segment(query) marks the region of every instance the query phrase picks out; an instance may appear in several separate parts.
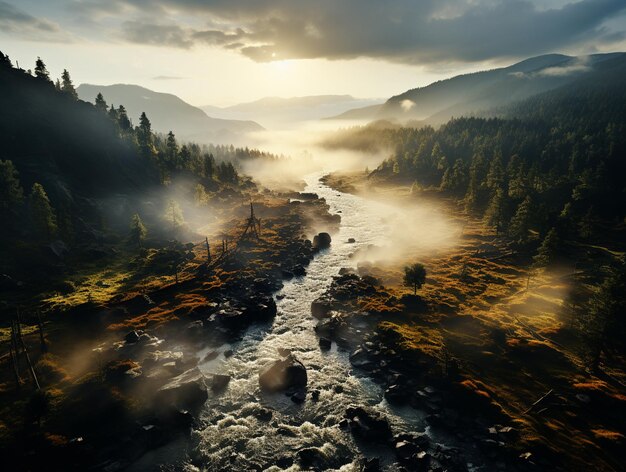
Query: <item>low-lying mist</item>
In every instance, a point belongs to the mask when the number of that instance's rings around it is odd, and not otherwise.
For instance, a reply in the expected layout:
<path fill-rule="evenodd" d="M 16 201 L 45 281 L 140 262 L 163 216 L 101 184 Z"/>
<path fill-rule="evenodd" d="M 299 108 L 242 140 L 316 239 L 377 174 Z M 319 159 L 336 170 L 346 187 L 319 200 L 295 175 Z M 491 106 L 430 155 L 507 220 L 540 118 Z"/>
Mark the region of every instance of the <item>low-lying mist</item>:
<path fill-rule="evenodd" d="M 339 126 L 346 126 L 346 122 L 328 121 L 318 121 L 314 122 L 304 122 L 299 126 L 292 126 L 286 129 L 274 130 L 266 130 L 253 134 L 255 146 L 278 155 L 290 156 L 287 158 L 273 161 L 257 160 L 246 162 L 243 168 L 244 173 L 251 176 L 254 180 L 271 189 L 278 190 L 301 190 L 303 177 L 314 172 L 329 172 L 362 170 L 375 167 L 387 157 L 387 153 L 382 151 L 366 152 L 337 149 L 331 150 L 323 144 L 327 139 L 335 134 Z"/>

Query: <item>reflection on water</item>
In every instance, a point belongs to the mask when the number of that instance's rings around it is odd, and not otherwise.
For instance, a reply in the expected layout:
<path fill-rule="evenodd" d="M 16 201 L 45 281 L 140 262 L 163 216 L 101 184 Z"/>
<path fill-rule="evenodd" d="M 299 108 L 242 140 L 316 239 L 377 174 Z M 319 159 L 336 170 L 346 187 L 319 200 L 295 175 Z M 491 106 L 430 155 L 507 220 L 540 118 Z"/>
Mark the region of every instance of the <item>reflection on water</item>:
<path fill-rule="evenodd" d="M 279 469 L 277 462 L 286 468 L 298 449 L 305 447 L 320 447 L 328 456 L 338 458 L 343 470 L 353 470 L 359 454 L 382 456 L 386 451 L 360 450 L 350 434 L 337 427 L 347 406 L 353 404 L 368 404 L 385 411 L 395 430 L 420 429 L 420 420 L 413 410 L 394 411 L 383 401 L 381 388 L 353 371 L 348 360 L 348 353 L 337 350 L 336 345 L 328 352 L 321 352 L 314 330 L 315 320 L 310 313 L 311 302 L 326 290 L 341 267 L 351 267 L 350 255 L 361 246 L 384 243 L 388 228 L 380 216 L 394 212 L 393 208 L 352 195 L 337 192 L 319 182 L 320 173 L 307 178 L 306 192 L 315 192 L 329 203 L 331 213 L 341 212 L 342 222 L 339 232 L 334 235 L 331 249 L 321 253 L 311 262 L 305 277 L 288 282 L 277 295 L 278 314 L 270 325 L 252 327 L 241 341 L 230 346 L 223 346 L 221 350 L 233 349 L 235 353 L 230 359 L 222 356 L 201 366 L 206 373 L 230 373 L 232 379 L 226 392 L 208 400 L 202 418 L 206 426 L 194 433 L 194 456 L 208 470 Z M 265 395 L 259 391 L 258 374 L 261 367 L 276 359 L 278 347 L 291 349 L 307 368 L 309 380 L 307 401 L 300 406 L 283 394 Z M 316 389 L 321 390 L 318 402 L 312 401 L 310 393 Z M 356 244 L 347 244 L 348 238 L 355 238 Z M 298 470 L 295 463 L 290 470 Z"/>

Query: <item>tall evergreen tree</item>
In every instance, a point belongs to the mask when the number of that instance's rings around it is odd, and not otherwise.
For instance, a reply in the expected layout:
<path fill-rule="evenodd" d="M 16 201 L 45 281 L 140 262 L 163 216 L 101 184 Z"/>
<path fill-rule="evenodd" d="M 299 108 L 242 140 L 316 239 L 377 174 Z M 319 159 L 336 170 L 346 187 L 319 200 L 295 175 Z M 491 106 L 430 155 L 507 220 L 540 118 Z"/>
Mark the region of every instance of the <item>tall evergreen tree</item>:
<path fill-rule="evenodd" d="M 54 210 L 50 202 L 47 194 L 41 184 L 35 183 L 32 188 L 30 196 L 30 207 L 33 223 L 36 231 L 42 239 L 50 240 L 57 230 L 56 217 Z"/>
<path fill-rule="evenodd" d="M 532 215 L 532 202 L 530 196 L 527 196 L 520 204 L 517 209 L 515 214 L 511 220 L 508 229 L 510 237 L 519 242 L 520 243 L 524 243 L 528 241 L 529 233 L 531 227 Z"/>
<path fill-rule="evenodd" d="M 131 219 L 130 232 L 130 240 L 131 244 L 135 245 L 140 248 L 141 248 L 144 241 L 147 235 L 147 230 L 140 217 L 139 214 L 134 214 Z"/>
<path fill-rule="evenodd" d="M 106 101 L 101 93 L 98 93 L 95 100 L 95 107 L 99 110 L 106 113 L 108 108 L 107 102 Z"/>
<path fill-rule="evenodd" d="M 600 365 L 602 354 L 609 355 L 613 349 L 623 353 L 626 342 L 626 300 L 626 267 L 623 263 L 603 282 L 589 302 L 587 309 L 581 311 L 577 323 L 587 349 L 589 365 L 593 371 L 597 371 Z"/>
<path fill-rule="evenodd" d="M 485 212 L 483 220 L 485 224 L 496 229 L 498 234 L 504 230 L 507 218 L 507 203 L 504 191 L 500 188 L 498 188 L 491 199 Z"/>
<path fill-rule="evenodd" d="M 127 114 L 125 107 L 123 105 L 119 105 L 117 112 L 117 117 L 119 126 L 122 132 L 128 132 L 132 128 L 132 124 Z"/>
<path fill-rule="evenodd" d="M 560 247 L 561 243 L 556 228 L 552 228 L 547 234 L 538 249 L 537 253 L 533 258 L 533 266 L 538 268 L 541 267 L 546 267 L 553 263 Z"/>
<path fill-rule="evenodd" d="M 68 70 L 64 69 L 62 74 L 61 81 L 61 91 L 67 95 L 74 100 L 78 100 L 78 96 L 71 79 Z"/>
<path fill-rule="evenodd" d="M 41 59 L 39 56 L 36 61 L 35 72 L 35 76 L 40 79 L 43 80 L 48 83 L 52 83 L 50 76 L 45 64 Z"/>
<path fill-rule="evenodd" d="M 172 225 L 172 229 L 175 230 L 184 225 L 184 220 L 182 212 L 179 203 L 172 199 L 168 201 L 165 213 L 165 219 Z"/>
<path fill-rule="evenodd" d="M 0 160 L 0 210 L 4 213 L 16 209 L 19 204 L 23 201 L 23 190 L 19 180 L 19 175 L 17 170 L 11 160 Z"/>

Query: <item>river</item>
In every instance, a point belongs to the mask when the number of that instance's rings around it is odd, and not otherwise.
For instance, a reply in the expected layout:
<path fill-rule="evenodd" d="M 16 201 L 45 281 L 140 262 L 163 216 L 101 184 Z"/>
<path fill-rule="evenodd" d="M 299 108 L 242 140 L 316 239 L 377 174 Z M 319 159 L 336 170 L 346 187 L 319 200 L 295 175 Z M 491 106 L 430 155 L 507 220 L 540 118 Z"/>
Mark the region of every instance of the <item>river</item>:
<path fill-rule="evenodd" d="M 278 314 L 270 324 L 251 327 L 239 342 L 221 347 L 220 351 L 233 350 L 234 354 L 228 358 L 222 355 L 213 361 L 200 365 L 203 372 L 232 375 L 232 379 L 225 393 L 209 398 L 201 415 L 202 428 L 193 433 L 191 454 L 195 462 L 203 465 L 202 470 L 283 470 L 275 463 L 288 464 L 298 450 L 307 447 L 319 447 L 327 456 L 337 458 L 343 471 L 358 470 L 359 456 L 380 457 L 383 463 L 389 464 L 393 459 L 388 448 L 362 450 L 349 433 L 337 427 L 349 405 L 370 405 L 384 413 L 395 432 L 406 430 L 423 430 L 423 422 L 415 410 L 409 408 L 395 409 L 385 402 L 381 387 L 354 371 L 348 359 L 348 352 L 338 350 L 335 343 L 330 351 L 321 352 L 314 329 L 316 322 L 310 311 L 311 302 L 324 292 L 342 267 L 354 266 L 350 257 L 359 247 L 384 243 L 388 229 L 382 218 L 394 209 L 357 196 L 336 191 L 321 183 L 319 173 L 306 178 L 306 192 L 314 192 L 329 203 L 330 212 L 342 215 L 339 232 L 334 234 L 331 248 L 318 254 L 308 267 L 306 276 L 285 283 L 284 288 L 276 294 Z M 309 381 L 307 400 L 302 404 L 297 404 L 283 394 L 264 394 L 259 390 L 258 375 L 261 368 L 278 357 L 277 348 L 289 348 L 307 368 Z M 311 401 L 311 391 L 320 390 L 319 401 Z M 297 461 L 288 470 L 299 470 Z M 348 238 L 354 238 L 356 243 L 348 243 Z M 273 417 L 268 419 L 268 409 Z"/>

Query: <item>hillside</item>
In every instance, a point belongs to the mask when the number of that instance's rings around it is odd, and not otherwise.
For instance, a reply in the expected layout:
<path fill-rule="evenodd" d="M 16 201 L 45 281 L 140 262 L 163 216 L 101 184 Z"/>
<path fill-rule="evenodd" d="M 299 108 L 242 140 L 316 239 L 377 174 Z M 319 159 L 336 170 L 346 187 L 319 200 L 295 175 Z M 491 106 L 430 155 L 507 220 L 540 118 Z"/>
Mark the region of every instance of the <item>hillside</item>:
<path fill-rule="evenodd" d="M 575 57 L 553 54 L 531 58 L 508 67 L 457 76 L 449 79 L 436 82 L 425 87 L 413 89 L 391 98 L 380 107 L 376 107 L 352 110 L 337 117 L 339 119 L 393 119 L 401 121 L 420 120 L 436 125 L 441 124 L 453 117 L 471 114 L 513 103 L 583 79 L 589 74 L 603 69 L 603 64 L 623 57 L 624 53 L 613 53 Z"/>
<path fill-rule="evenodd" d="M 96 95 L 101 92 L 108 104 L 124 105 L 132 121 L 136 124 L 142 111 L 147 114 L 157 132 L 166 133 L 174 129 L 180 138 L 204 143 L 233 144 L 244 142 L 248 133 L 259 131 L 263 129 L 259 124 L 251 121 L 228 120 L 209 117 L 204 111 L 185 102 L 175 95 L 156 92 L 136 85 L 120 84 L 107 86 L 82 84 L 76 89 L 80 99 L 90 102 L 94 102 Z"/>
<path fill-rule="evenodd" d="M 36 181 L 42 183 L 48 191 L 62 199 L 74 192 L 90 197 L 143 190 L 158 182 L 158 176 L 140 157 L 136 147 L 121 138 L 113 121 L 89 104 L 74 100 L 56 91 L 53 85 L 31 76 L 18 69 L 2 64 L 0 68 L 0 126 L 3 138 L 2 158 L 12 160 L 18 171 L 25 187 L 29 188 Z"/>
<path fill-rule="evenodd" d="M 360 99 L 347 95 L 316 95 L 309 96 L 285 98 L 277 97 L 266 97 L 255 101 L 222 108 L 211 106 L 200 107 L 206 112 L 214 116 L 226 119 L 253 120 L 258 121 L 267 126 L 285 125 L 290 123 L 322 119 L 341 114 L 356 107 L 377 106 L 384 100 L 374 99 Z"/>

